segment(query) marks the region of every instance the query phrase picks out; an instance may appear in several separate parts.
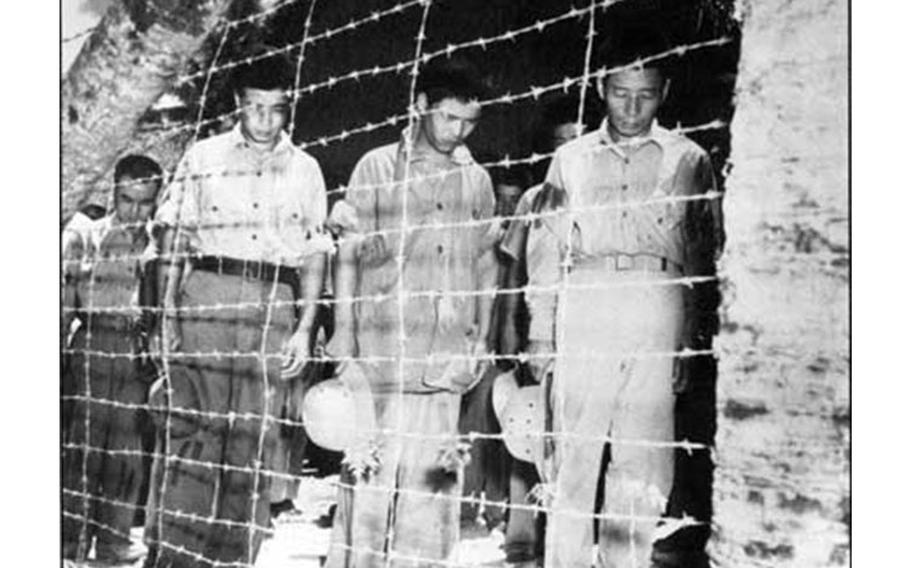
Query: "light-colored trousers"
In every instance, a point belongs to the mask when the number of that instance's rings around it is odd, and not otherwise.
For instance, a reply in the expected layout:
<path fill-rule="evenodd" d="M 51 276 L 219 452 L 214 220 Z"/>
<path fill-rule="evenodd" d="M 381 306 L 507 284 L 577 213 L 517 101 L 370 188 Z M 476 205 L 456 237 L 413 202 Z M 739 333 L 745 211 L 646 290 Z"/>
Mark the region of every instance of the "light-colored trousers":
<path fill-rule="evenodd" d="M 554 450 L 555 495 L 546 533 L 546 567 L 579 567 L 592 565 L 594 534 L 593 511 L 604 442 L 595 437 L 611 436 L 610 459 L 604 479 L 604 503 L 599 524 L 596 566 L 631 568 L 650 566 L 651 545 L 657 520 L 663 514 L 673 481 L 673 448 L 651 446 L 646 443 L 674 441 L 673 392 L 674 357 L 668 355 L 679 348 L 684 309 L 681 286 L 665 282 L 680 275 L 674 272 L 611 271 L 600 266 L 577 266 L 569 275 L 571 284 L 607 284 L 607 288 L 572 289 L 559 300 L 557 329 L 561 331 L 551 393 L 553 428 L 556 438 Z M 651 281 L 643 285 L 629 285 L 642 281 Z"/>
<path fill-rule="evenodd" d="M 458 434 L 458 418 L 461 396 L 453 393 L 384 395 L 376 400 L 377 428 L 400 430 L 404 435 L 387 434 L 380 437 L 379 470 L 366 480 L 354 480 L 346 470 L 343 475 L 326 568 L 405 567 L 435 566 L 450 555 L 458 541 L 460 502 L 463 472 L 446 472 L 439 465 L 439 456 Z"/>

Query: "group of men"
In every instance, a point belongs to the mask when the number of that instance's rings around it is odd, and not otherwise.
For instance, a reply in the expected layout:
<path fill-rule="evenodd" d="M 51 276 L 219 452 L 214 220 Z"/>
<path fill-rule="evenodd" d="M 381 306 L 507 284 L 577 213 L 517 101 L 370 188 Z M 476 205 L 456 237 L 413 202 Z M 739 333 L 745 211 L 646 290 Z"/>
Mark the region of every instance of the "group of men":
<path fill-rule="evenodd" d="M 343 470 L 326 567 L 430 566 L 451 561 L 460 533 L 466 456 L 464 415 L 474 403 L 487 407 L 496 356 L 527 360 L 526 377 L 540 385 L 547 426 L 538 465 L 512 460 L 506 544 L 514 561 L 542 558 L 547 566 L 589 566 L 596 541 L 598 566 L 649 566 L 650 547 L 673 479 L 672 447 L 651 442 L 673 442 L 673 378 L 686 336 L 685 276 L 693 275 L 693 257 L 718 250 L 722 238 L 716 199 L 711 162 L 696 144 L 655 124 L 670 83 L 665 72 L 655 65 L 617 67 L 649 54 L 635 53 L 624 61 L 602 60 L 612 71 L 596 81 L 607 119 L 588 128 L 574 117 L 551 125 L 553 156 L 543 183 L 523 193 L 511 218 L 501 219 L 490 176 L 464 145 L 481 118 L 486 89 L 471 66 L 447 60 L 420 69 L 411 103 L 415 118 L 397 142 L 371 150 L 357 162 L 343 198 L 328 215 L 326 189 L 318 162 L 293 144 L 286 132 L 294 73 L 281 58 L 258 59 L 238 67 L 231 78 L 240 120 L 231 131 L 192 144 L 162 194 L 163 172 L 147 157 L 130 156 L 117 163 L 112 211 L 97 221 L 77 216 L 64 231 L 64 376 L 63 555 L 84 559 L 94 543 L 95 557 L 116 562 L 136 559 L 130 528 L 146 485 L 145 534 L 147 566 L 174 567 L 253 563 L 270 528 L 270 501 L 293 476 L 282 464 L 281 428 L 297 417 L 283 409 L 304 367 L 314 361 L 316 312 L 326 281 L 333 286 L 334 333 L 323 355 L 337 361 L 339 378 L 356 371 L 368 380 L 374 416 L 370 466 Z M 542 478 L 549 490 L 544 542 L 527 493 Z M 150 476 L 144 463 L 142 408 L 147 408 L 154 435 Z M 610 441 L 602 511 L 594 510 L 604 444 Z M 523 287 L 524 294 L 496 294 Z M 591 518 L 599 513 L 597 538 Z"/>

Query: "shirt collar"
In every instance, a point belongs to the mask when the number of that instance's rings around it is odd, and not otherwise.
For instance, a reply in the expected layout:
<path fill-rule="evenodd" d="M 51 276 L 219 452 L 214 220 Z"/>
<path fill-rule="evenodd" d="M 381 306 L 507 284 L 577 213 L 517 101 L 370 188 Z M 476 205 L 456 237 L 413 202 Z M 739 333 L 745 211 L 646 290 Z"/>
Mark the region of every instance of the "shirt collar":
<path fill-rule="evenodd" d="M 279 134 L 279 140 L 270 153 L 277 154 L 286 153 L 294 147 L 289 135 L 283 129 Z M 241 124 L 238 122 L 231 130 L 229 134 L 232 147 L 244 148 L 248 147 L 248 143 L 241 130 Z"/>
<path fill-rule="evenodd" d="M 608 119 L 605 117 L 598 131 L 600 144 L 604 145 L 621 153 L 628 149 L 635 150 L 650 142 L 657 144 L 664 151 L 674 136 L 671 131 L 661 126 L 654 120 L 648 134 L 632 141 L 629 144 L 621 145 L 614 143 L 609 134 L 608 129 Z"/>
<path fill-rule="evenodd" d="M 411 127 L 406 127 L 401 134 L 398 150 L 400 155 L 406 155 L 409 145 L 411 149 L 411 155 L 410 159 L 412 163 L 420 162 L 427 159 L 428 153 L 418 151 L 415 146 L 416 135 L 411 134 Z M 465 144 L 461 144 L 453 150 L 448 159 L 453 163 L 459 166 L 465 166 L 474 162 L 471 152 Z"/>

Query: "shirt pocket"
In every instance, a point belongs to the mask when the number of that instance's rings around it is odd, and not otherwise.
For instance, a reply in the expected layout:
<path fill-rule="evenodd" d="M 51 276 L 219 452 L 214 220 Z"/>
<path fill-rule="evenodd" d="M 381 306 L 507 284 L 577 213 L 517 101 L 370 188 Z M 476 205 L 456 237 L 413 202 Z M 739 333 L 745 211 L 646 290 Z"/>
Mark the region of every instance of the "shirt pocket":
<path fill-rule="evenodd" d="M 219 230 L 234 231 L 248 228 L 256 222 L 255 210 L 260 205 L 250 197 L 245 190 L 243 178 L 239 177 L 230 181 L 226 180 L 221 184 L 210 186 L 203 193 L 205 198 L 201 205 L 201 230 Z M 227 176 L 240 176 L 242 173 L 228 172 Z"/>
<path fill-rule="evenodd" d="M 307 218 L 306 213 L 300 203 L 287 199 L 282 199 L 273 205 L 274 209 L 270 217 L 274 223 L 280 239 L 300 252 L 306 246 L 306 242 L 312 235 L 313 227 L 311 221 Z"/>

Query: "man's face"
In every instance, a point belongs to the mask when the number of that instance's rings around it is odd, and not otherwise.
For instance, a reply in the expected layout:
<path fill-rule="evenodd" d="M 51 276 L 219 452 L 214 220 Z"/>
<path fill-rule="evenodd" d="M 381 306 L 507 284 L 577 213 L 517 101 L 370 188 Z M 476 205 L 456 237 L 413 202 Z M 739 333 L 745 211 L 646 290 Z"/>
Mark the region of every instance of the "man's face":
<path fill-rule="evenodd" d="M 603 84 L 604 96 L 606 100 L 610 134 L 617 141 L 642 136 L 648 133 L 664 98 L 667 86 L 659 71 L 655 69 L 640 69 L 629 69 L 608 75 Z"/>
<path fill-rule="evenodd" d="M 468 138 L 475 128 L 479 120 L 481 112 L 480 104 L 476 101 L 464 101 L 454 98 L 445 98 L 427 109 L 425 95 L 421 94 L 418 99 L 418 107 L 425 113 L 421 120 L 421 135 L 432 148 L 443 154 L 450 154 Z"/>
<path fill-rule="evenodd" d="M 553 130 L 551 142 L 553 150 L 557 149 L 564 144 L 580 136 L 583 132 L 584 126 L 575 122 L 569 122 L 567 123 L 559 124 L 554 127 Z"/>
<path fill-rule="evenodd" d="M 149 220 L 155 211 L 158 188 L 160 184 L 159 180 L 136 179 L 129 176 L 123 176 L 116 182 L 115 195 L 115 216 L 120 223 L 131 224 L 142 224 Z"/>
<path fill-rule="evenodd" d="M 241 111 L 241 127 L 246 137 L 252 142 L 265 145 L 271 145 L 277 142 L 281 131 L 288 120 L 289 106 L 287 95 L 283 90 L 265 90 L 245 88 L 236 102 Z"/>
<path fill-rule="evenodd" d="M 522 188 L 516 185 L 500 183 L 495 187 L 496 203 L 496 215 L 503 216 L 511 216 L 515 210 L 519 199 L 522 193 Z"/>

